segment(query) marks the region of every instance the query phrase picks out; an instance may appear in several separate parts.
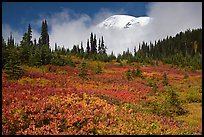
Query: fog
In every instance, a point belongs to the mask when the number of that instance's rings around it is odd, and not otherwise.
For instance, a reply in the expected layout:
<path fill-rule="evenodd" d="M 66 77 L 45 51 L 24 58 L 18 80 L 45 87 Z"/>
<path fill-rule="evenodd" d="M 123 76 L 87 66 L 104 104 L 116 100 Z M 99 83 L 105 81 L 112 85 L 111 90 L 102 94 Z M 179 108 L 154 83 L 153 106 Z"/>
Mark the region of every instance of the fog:
<path fill-rule="evenodd" d="M 102 36 L 104 37 L 105 45 L 108 48 L 107 51 L 110 55 L 111 51 L 112 51 L 117 55 L 128 48 L 132 51 L 136 45 L 138 50 L 138 44 L 143 41 L 147 42 L 165 38 L 167 36 L 173 36 L 177 33 L 190 29 L 202 28 L 202 2 L 157 2 L 155 3 L 149 3 L 147 16 L 152 19 L 148 25 L 132 29 L 120 30 L 116 30 L 108 29 L 110 30 L 103 29 L 96 27 L 96 25 L 112 15 L 119 14 L 128 14 L 124 11 L 120 11 L 114 12 L 109 9 L 102 9 L 91 18 L 89 15 L 76 13 L 76 12 L 64 9 L 64 10 L 58 13 L 52 14 L 52 16 L 47 17 L 43 17 L 40 19 L 46 18 L 48 23 L 48 27 L 50 36 L 50 42 L 51 48 L 54 48 L 55 42 L 59 46 L 71 49 L 75 45 L 80 44 L 82 40 L 85 49 L 87 40 L 90 36 L 91 31 L 92 32 L 97 35 L 97 39 Z M 3 32 L 3 37 L 6 38 L 9 36 L 11 31 L 12 31 L 15 38 L 16 42 L 20 41 L 23 35 L 16 29 L 12 29 L 7 25 L 2 24 Z M 33 29 L 33 37 L 37 39 L 39 38 L 40 34 L 37 30 Z"/>

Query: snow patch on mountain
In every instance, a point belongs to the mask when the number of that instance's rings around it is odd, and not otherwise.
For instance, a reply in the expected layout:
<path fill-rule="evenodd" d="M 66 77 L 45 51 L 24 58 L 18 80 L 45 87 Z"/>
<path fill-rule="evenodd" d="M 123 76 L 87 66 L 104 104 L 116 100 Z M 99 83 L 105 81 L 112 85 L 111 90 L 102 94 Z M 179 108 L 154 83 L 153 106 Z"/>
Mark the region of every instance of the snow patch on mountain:
<path fill-rule="evenodd" d="M 150 21 L 151 18 L 149 17 L 135 17 L 127 15 L 113 15 L 106 19 L 102 22 L 97 25 L 97 27 L 101 28 L 110 29 L 110 28 L 117 29 L 125 29 L 139 27 L 139 26 L 141 27 L 147 25 Z"/>

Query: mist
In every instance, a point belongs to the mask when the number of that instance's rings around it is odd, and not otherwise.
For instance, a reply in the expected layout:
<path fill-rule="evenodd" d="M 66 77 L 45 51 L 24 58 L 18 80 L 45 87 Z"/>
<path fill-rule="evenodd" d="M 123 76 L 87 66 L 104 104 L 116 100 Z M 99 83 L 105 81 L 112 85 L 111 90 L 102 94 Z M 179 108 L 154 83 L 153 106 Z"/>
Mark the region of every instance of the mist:
<path fill-rule="evenodd" d="M 81 43 L 82 40 L 85 49 L 87 40 L 90 36 L 91 32 L 95 33 L 98 38 L 104 37 L 105 45 L 108 49 L 107 50 L 108 55 L 113 51 L 117 55 L 128 49 L 132 52 L 135 46 L 138 50 L 138 45 L 144 41 L 149 43 L 150 41 L 154 42 L 156 40 L 162 39 L 168 36 L 174 36 L 178 33 L 185 30 L 190 29 L 202 28 L 202 3 L 198 2 L 168 2 L 159 2 L 161 3 L 155 2 L 157 3 L 150 3 L 148 6 L 148 11 L 147 16 L 151 18 L 151 20 L 148 25 L 131 29 L 122 30 L 106 29 L 102 29 L 95 26 L 112 15 L 119 14 L 126 14 L 125 11 L 112 12 L 108 10 L 103 9 L 92 18 L 85 14 L 83 15 L 79 15 L 78 18 L 72 19 L 68 12 L 59 13 L 59 15 L 51 17 L 51 23 L 50 21 L 51 30 L 50 35 L 51 47 L 53 48 L 55 42 L 60 46 L 64 46 L 66 48 L 72 48 L 74 44 L 76 45 Z"/>
<path fill-rule="evenodd" d="M 68 9 L 64 9 L 60 13 L 55 13 L 48 17 L 44 16 L 37 20 L 32 22 L 39 22 L 39 20 L 46 19 L 48 23 L 48 29 L 50 37 L 50 45 L 53 50 L 55 43 L 61 47 L 72 49 L 73 45 L 76 45 L 82 42 L 85 50 L 86 48 L 87 39 L 90 38 L 90 33 L 92 32 L 99 38 L 104 37 L 105 45 L 107 48 L 107 53 L 109 54 L 113 51 L 116 56 L 129 48 L 132 52 L 135 46 L 138 50 L 138 45 L 144 41 L 149 43 L 150 41 L 154 42 L 156 40 L 166 38 L 166 36 L 173 36 L 177 33 L 190 29 L 202 28 L 202 2 L 156 2 L 154 3 L 149 3 L 148 8 L 147 16 L 151 18 L 151 20 L 148 25 L 132 29 L 122 30 L 115 30 L 111 29 L 107 30 L 96 27 L 99 23 L 112 15 L 119 14 L 127 14 L 124 10 L 116 11 L 112 11 L 109 9 L 102 9 L 91 18 L 91 17 L 85 14 L 79 14 L 75 12 Z M 23 33 L 20 33 L 19 30 L 10 28 L 8 25 L 2 23 L 3 37 L 7 39 L 11 31 L 17 43 L 22 39 Z M 36 30 L 32 28 L 33 34 L 33 38 L 39 39 L 40 33 Z"/>

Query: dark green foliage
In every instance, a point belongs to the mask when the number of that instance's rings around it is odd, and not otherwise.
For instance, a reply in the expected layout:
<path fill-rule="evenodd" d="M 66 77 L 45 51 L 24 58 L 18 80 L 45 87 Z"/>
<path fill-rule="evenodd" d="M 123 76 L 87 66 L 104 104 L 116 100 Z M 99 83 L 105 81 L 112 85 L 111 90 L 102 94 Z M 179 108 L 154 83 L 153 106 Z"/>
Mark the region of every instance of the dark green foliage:
<path fill-rule="evenodd" d="M 106 49 L 107 49 L 104 44 L 104 42 L 103 35 L 101 39 L 102 39 L 101 42 L 101 46 L 100 44 L 101 48 L 100 47 L 101 50 L 101 54 L 104 54 L 102 55 L 106 54 Z"/>
<path fill-rule="evenodd" d="M 87 75 L 88 77 L 88 73 L 87 64 L 85 62 L 82 62 L 80 65 L 79 77 L 83 79 L 88 79 L 88 78 Z"/>
<path fill-rule="evenodd" d="M 98 74 L 102 73 L 102 68 L 100 64 L 98 64 L 95 70 L 95 73 Z"/>
<path fill-rule="evenodd" d="M 156 95 L 156 99 L 149 101 L 148 102 L 144 104 L 144 108 L 153 113 L 156 113 L 157 115 L 174 116 L 176 115 L 177 116 L 183 115 L 187 113 L 188 112 L 184 109 L 183 108 L 182 102 L 178 97 L 176 90 L 172 89 L 170 89 L 168 90 L 157 96 Z"/>
<path fill-rule="evenodd" d="M 202 53 L 202 29 L 195 29 L 191 30 L 186 30 L 188 31 L 178 33 L 175 37 L 168 37 L 167 35 L 166 39 L 159 40 L 153 45 L 151 42 L 148 46 L 147 43 L 142 42 L 142 45 L 135 55 L 137 61 L 140 62 L 144 62 L 144 60 L 148 59 L 148 60 L 152 59 L 156 60 L 160 60 L 165 63 L 172 64 L 182 67 L 188 66 L 192 66 L 192 68 L 194 71 L 198 69 L 202 69 L 202 57 L 201 59 Z"/>
<path fill-rule="evenodd" d="M 14 80 L 18 79 L 23 76 L 23 75 L 25 72 L 21 67 L 16 65 L 11 65 L 13 66 L 6 66 L 5 69 L 5 73 L 7 74 L 6 78 L 10 80 Z"/>
<path fill-rule="evenodd" d="M 182 103 L 180 99 L 179 100 L 178 95 L 176 91 L 177 90 L 171 89 L 170 88 L 169 95 L 169 101 L 171 105 L 174 109 L 170 110 L 173 112 L 171 113 L 176 113 L 176 115 L 182 115 L 186 113 L 186 112 L 182 107 Z"/>
<path fill-rule="evenodd" d="M 6 43 L 3 38 L 2 36 L 2 68 L 4 68 L 4 65 L 8 62 L 7 57 L 8 59 L 9 54 Z"/>
<path fill-rule="evenodd" d="M 139 77 L 143 79 L 144 79 L 144 75 L 143 77 L 142 72 L 139 65 L 137 65 L 136 71 L 134 68 L 132 72 L 133 74 L 133 76 Z"/>
<path fill-rule="evenodd" d="M 188 73 L 185 72 L 184 75 L 184 79 L 187 79 L 189 77 Z"/>
<path fill-rule="evenodd" d="M 157 89 L 158 87 L 156 83 L 154 82 L 152 86 L 152 91 L 155 93 L 159 90 Z"/>
<path fill-rule="evenodd" d="M 25 72 L 26 71 L 19 66 L 20 62 L 15 59 L 10 59 L 8 63 L 5 65 L 4 70 L 5 68 L 5 73 L 7 74 L 6 78 L 10 80 L 14 80 L 18 79 L 23 76 L 23 75 Z M 15 58 L 15 55 L 14 56 Z"/>
<path fill-rule="evenodd" d="M 40 55 L 41 59 L 41 62 L 40 60 L 41 65 L 45 65 L 50 64 L 51 58 L 51 49 L 46 45 L 42 45 L 42 47 L 40 49 L 41 52 L 40 53 L 41 57 Z"/>
<path fill-rule="evenodd" d="M 38 66 L 42 65 L 41 62 L 41 52 L 40 48 L 34 48 L 34 52 L 33 50 L 34 54 L 31 54 L 29 58 L 29 65 L 32 66 Z"/>
<path fill-rule="evenodd" d="M 128 81 L 133 80 L 132 72 L 129 68 L 128 71 L 126 73 L 126 77 Z"/>
<path fill-rule="evenodd" d="M 86 51 L 89 55 L 90 51 L 89 40 L 89 39 L 87 41 L 87 46 Z"/>
<path fill-rule="evenodd" d="M 77 46 L 75 45 L 73 45 L 73 47 L 71 51 L 72 54 L 76 55 L 78 53 Z"/>
<path fill-rule="evenodd" d="M 6 74 L 6 79 L 13 80 L 19 79 L 19 78 L 23 76 L 24 72 L 24 70 L 20 67 L 19 56 L 19 51 L 15 48 L 14 41 L 15 40 L 11 37 L 10 36 L 9 40 L 13 41 L 13 42 L 8 42 L 9 45 L 6 45 L 5 43 L 4 47 L 2 47 L 3 58 L 2 59 L 3 63 L 2 61 L 2 67 L 4 70 L 4 71 L 7 75 Z"/>
<path fill-rule="evenodd" d="M 113 52 L 112 50 L 110 57 L 109 55 L 110 60 L 115 60 L 116 58 L 116 57 Z"/>
<path fill-rule="evenodd" d="M 41 35 L 41 37 L 39 39 L 39 45 L 41 46 L 45 45 L 49 46 L 49 37 L 48 30 L 47 21 L 46 20 L 42 22 Z"/>
<path fill-rule="evenodd" d="M 128 71 L 126 73 L 126 77 L 128 80 L 128 81 L 132 80 L 136 77 L 140 77 L 140 78 L 144 79 L 144 76 L 143 76 L 139 66 L 138 64 L 136 71 L 135 69 L 132 70 L 128 69 Z"/>
<path fill-rule="evenodd" d="M 66 58 L 59 54 L 54 53 L 52 56 L 51 63 L 52 64 L 58 66 L 70 66 L 75 67 L 75 65 L 71 59 L 72 58 L 68 57 Z"/>
<path fill-rule="evenodd" d="M 127 60 L 129 64 L 133 62 L 147 63 L 148 64 L 154 65 L 154 60 L 157 66 L 158 64 L 158 60 L 163 61 L 161 62 L 176 65 L 180 67 L 192 66 L 192 71 L 196 71 L 198 69 L 202 69 L 202 29 L 195 29 L 191 30 L 186 30 L 188 31 L 178 33 L 175 37 L 170 36 L 169 38 L 168 35 L 165 39 L 161 39 L 152 43 L 147 44 L 146 42 L 139 43 L 139 48 L 137 52 L 135 46 L 134 51 L 134 56 L 130 54 L 129 50 L 125 51 L 123 51 L 123 54 L 118 56 L 117 59 L 123 60 Z"/>
<path fill-rule="evenodd" d="M 139 65 L 137 65 L 137 69 L 135 75 L 139 77 L 140 75 L 141 77 L 141 70 Z"/>
<path fill-rule="evenodd" d="M 97 52 L 97 44 L 96 35 L 92 33 L 91 34 L 90 39 L 90 43 L 91 49 L 90 49 L 92 54 L 96 54 Z M 93 35 L 94 35 L 94 36 L 93 37 Z"/>
<path fill-rule="evenodd" d="M 158 89 L 158 87 L 155 81 L 150 80 L 148 83 L 148 86 L 152 87 L 152 91 L 154 94 L 157 93 Z"/>
<path fill-rule="evenodd" d="M 163 74 L 163 82 L 161 82 L 165 85 L 168 85 L 169 83 L 168 82 L 167 73 L 165 71 Z"/>

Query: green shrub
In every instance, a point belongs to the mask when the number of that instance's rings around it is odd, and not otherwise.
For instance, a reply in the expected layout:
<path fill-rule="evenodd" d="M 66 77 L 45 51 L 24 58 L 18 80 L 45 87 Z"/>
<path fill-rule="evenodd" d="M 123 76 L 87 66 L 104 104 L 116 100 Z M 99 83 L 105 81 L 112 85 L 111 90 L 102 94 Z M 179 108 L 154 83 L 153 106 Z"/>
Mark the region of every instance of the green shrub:
<path fill-rule="evenodd" d="M 80 65 L 79 77 L 83 79 L 88 79 L 88 76 L 87 78 L 88 74 L 87 65 L 85 62 L 82 62 Z"/>
<path fill-rule="evenodd" d="M 167 74 L 168 73 L 164 72 L 163 77 L 163 82 L 161 82 L 165 85 L 166 85 L 170 84 L 168 82 Z"/>
<path fill-rule="evenodd" d="M 20 78 L 24 75 L 25 72 L 26 71 L 19 66 L 17 65 L 13 65 L 11 66 L 9 65 L 5 67 L 5 73 L 7 74 L 6 79 L 12 80 L 16 80 Z"/>
<path fill-rule="evenodd" d="M 187 79 L 189 76 L 186 72 L 184 75 L 184 79 Z"/>
<path fill-rule="evenodd" d="M 190 90 L 189 92 L 188 90 L 187 99 L 189 102 L 190 103 L 194 102 L 198 103 L 202 102 L 202 93 L 198 93 L 200 92 L 195 90 Z"/>
<path fill-rule="evenodd" d="M 98 64 L 95 70 L 95 73 L 98 74 L 102 73 L 102 67 Z"/>
<path fill-rule="evenodd" d="M 143 79 L 144 79 L 144 75 L 143 77 L 142 72 L 139 65 L 137 65 L 136 71 L 134 68 L 132 71 L 133 76 L 136 77 L 134 76 L 139 77 Z"/>
<path fill-rule="evenodd" d="M 148 111 L 156 114 L 159 115 L 173 116 L 176 115 L 176 116 L 183 115 L 188 112 L 182 108 L 182 102 L 178 97 L 176 90 L 172 89 L 171 89 L 163 93 L 155 98 L 155 99 L 149 101 L 144 104 L 143 109 L 147 110 Z"/>
<path fill-rule="evenodd" d="M 133 80 L 132 71 L 129 69 L 126 73 L 126 77 L 128 81 Z"/>

